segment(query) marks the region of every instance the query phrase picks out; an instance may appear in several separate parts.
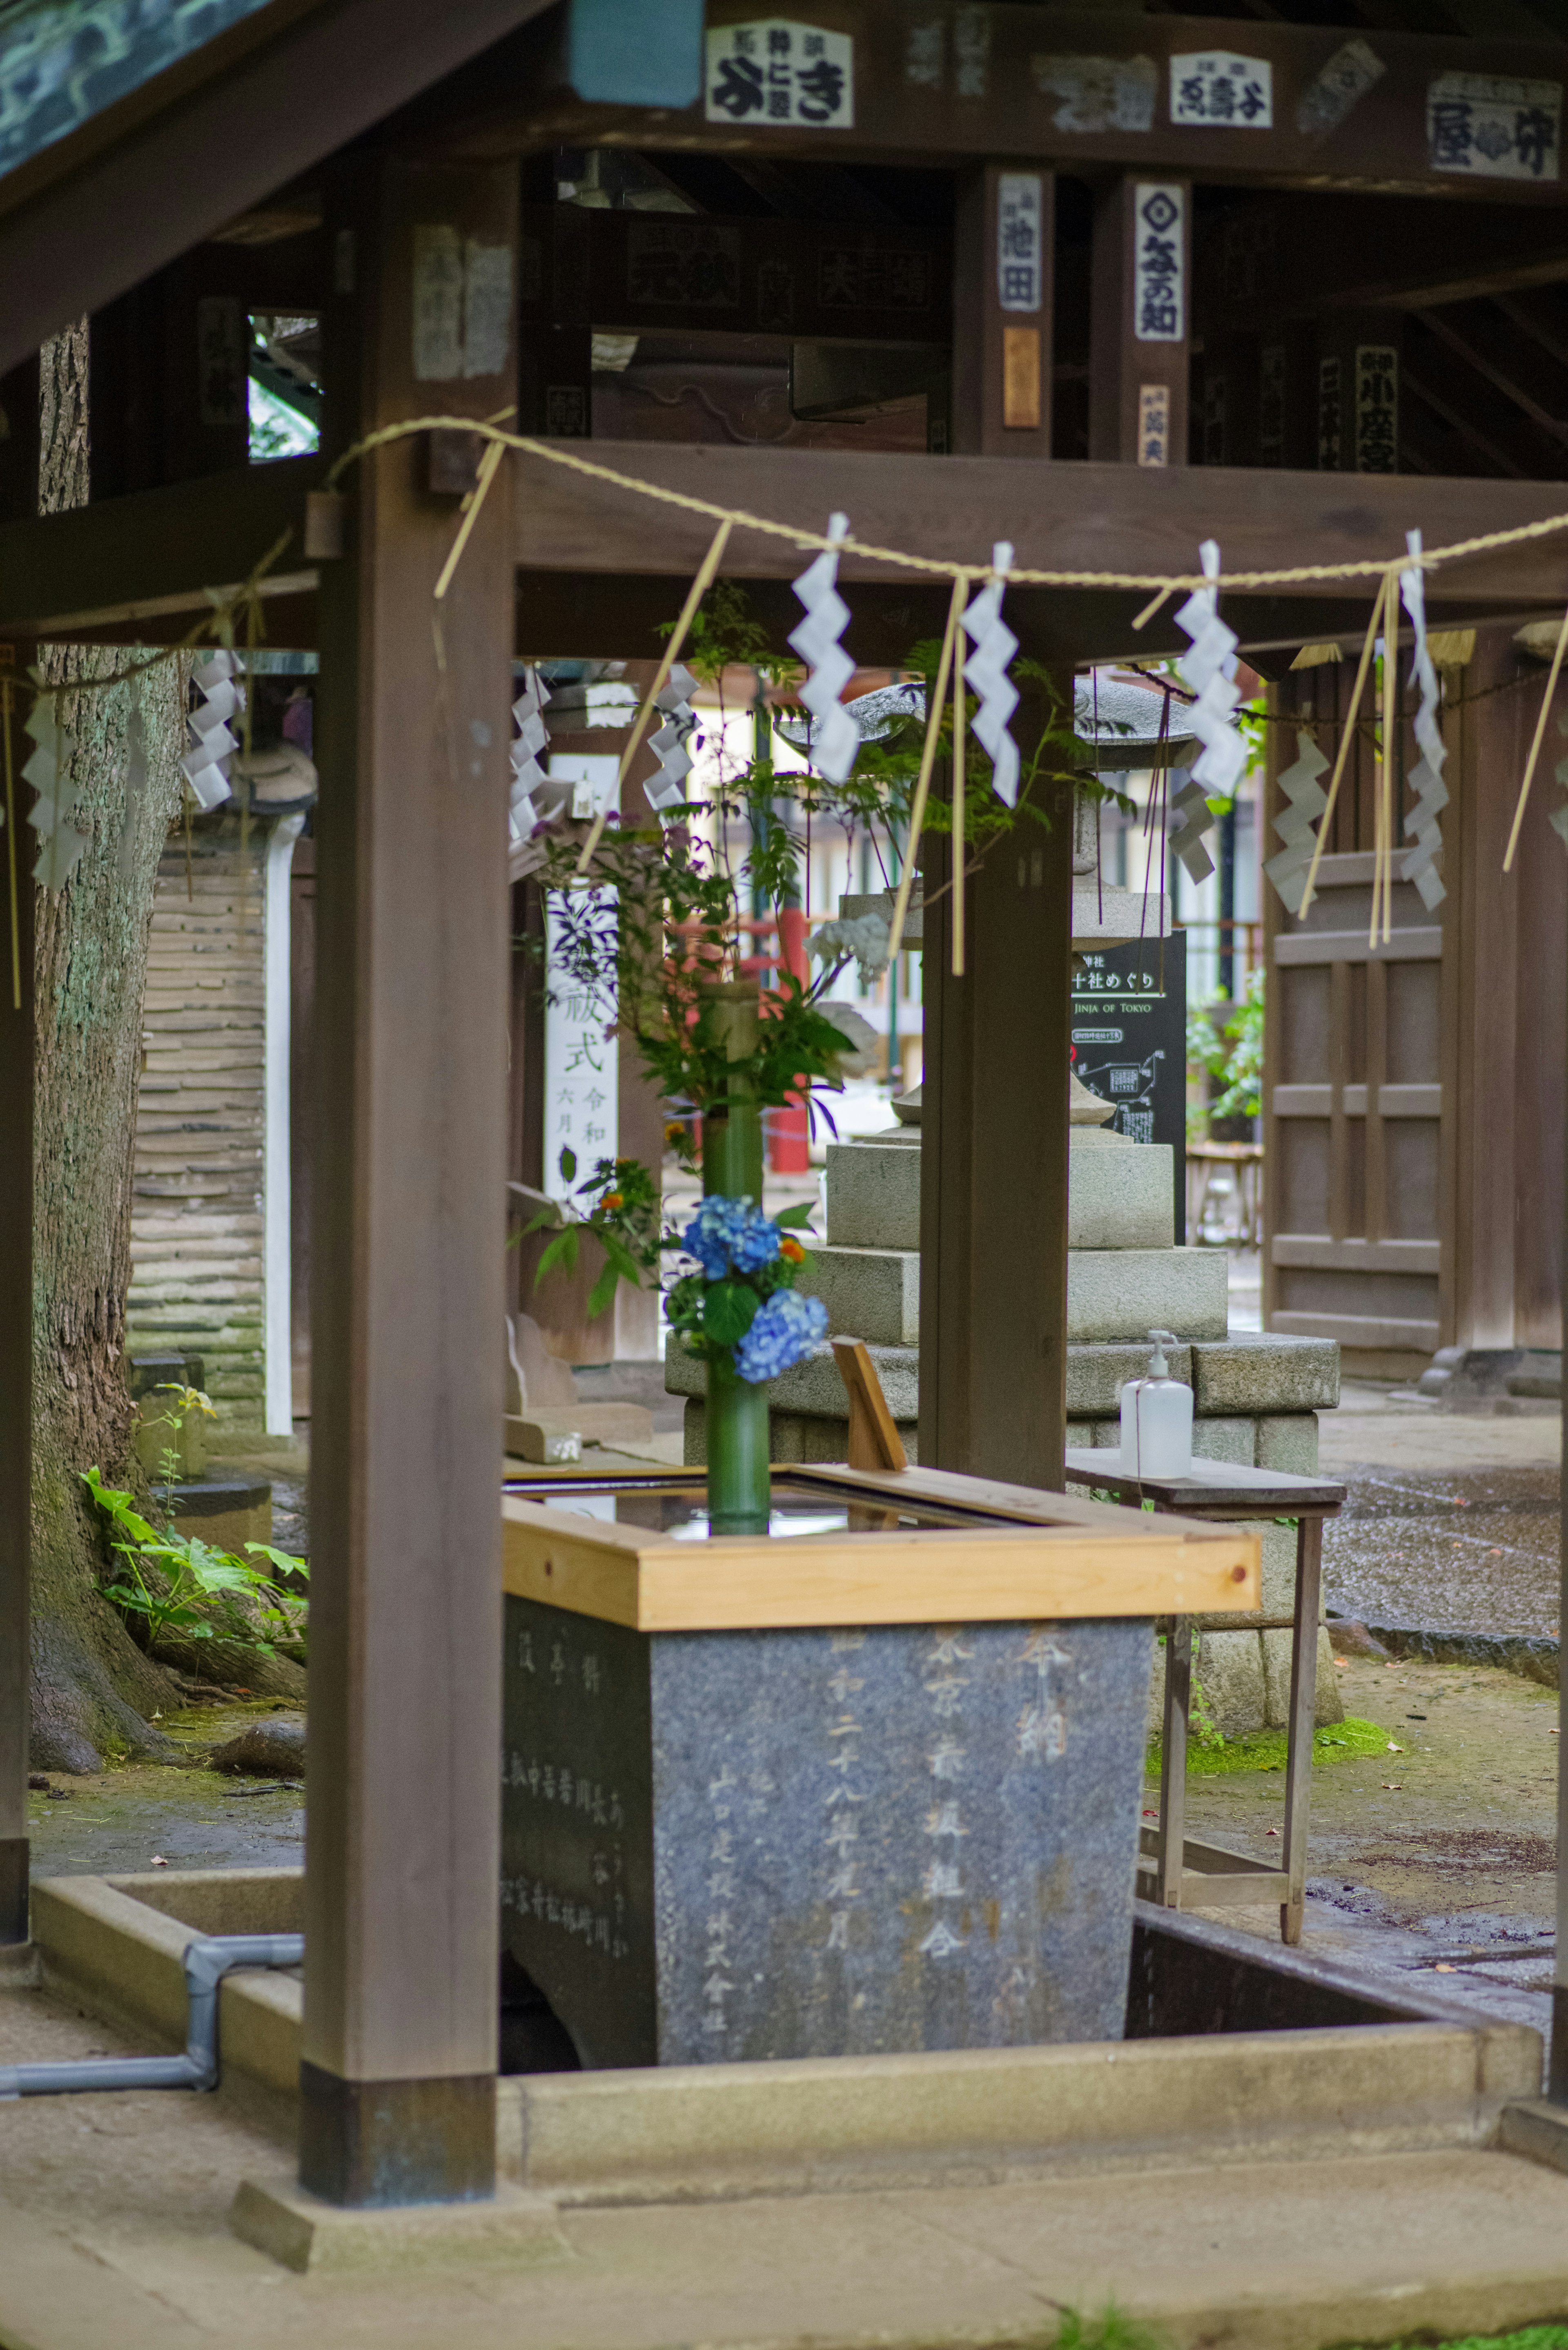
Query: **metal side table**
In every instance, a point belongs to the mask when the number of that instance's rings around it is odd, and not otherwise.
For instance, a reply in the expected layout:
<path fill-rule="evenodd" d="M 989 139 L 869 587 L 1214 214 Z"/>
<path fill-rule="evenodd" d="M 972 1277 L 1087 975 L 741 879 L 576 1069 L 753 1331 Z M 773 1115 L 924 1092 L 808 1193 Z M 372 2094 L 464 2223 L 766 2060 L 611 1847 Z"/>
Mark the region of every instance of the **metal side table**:
<path fill-rule="evenodd" d="M 1322 1521 L 1343 1506 L 1347 1488 L 1335 1482 L 1195 1457 L 1188 1476 L 1140 1479 L 1121 1473 L 1119 1450 L 1070 1447 L 1065 1455 L 1066 1479 L 1109 1494 L 1120 1503 L 1150 1502 L 1161 1511 L 1219 1522 L 1293 1517 L 1298 1526 L 1293 1616 L 1237 1620 L 1231 1628 L 1293 1630 L 1282 1862 L 1267 1865 L 1184 1835 L 1185 1789 L 1191 1684 L 1192 1618 L 1172 1617 L 1168 1633 L 1158 1826 L 1142 1828 L 1139 1891 L 1163 1907 L 1175 1908 L 1255 1902 L 1281 1893 L 1281 1939 L 1291 1946 L 1301 1939 L 1306 1866 L 1322 1572 Z"/>

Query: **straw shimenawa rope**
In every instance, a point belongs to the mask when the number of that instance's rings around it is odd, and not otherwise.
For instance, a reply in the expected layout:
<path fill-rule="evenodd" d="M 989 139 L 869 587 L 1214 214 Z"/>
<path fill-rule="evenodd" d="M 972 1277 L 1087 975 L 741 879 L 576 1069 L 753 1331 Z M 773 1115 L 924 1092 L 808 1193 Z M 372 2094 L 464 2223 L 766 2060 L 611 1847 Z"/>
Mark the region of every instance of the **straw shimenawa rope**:
<path fill-rule="evenodd" d="M 381 447 L 418 432 L 444 430 L 472 433 L 619 489 L 742 528 L 788 540 L 796 546 L 836 551 L 943 577 L 975 574 L 987 567 L 918 556 L 848 537 L 836 542 L 809 528 L 780 522 L 657 484 L 578 455 L 564 445 L 514 433 L 488 421 L 446 415 L 431 415 L 389 425 L 358 442 L 335 462 L 323 486 L 330 492 L 352 464 Z M 1009 583 L 1158 591 L 1152 610 L 1171 593 L 1207 588 L 1239 591 L 1316 581 L 1386 577 L 1391 567 L 1434 569 L 1469 557 L 1568 531 L 1568 512 L 1395 559 L 1385 556 L 1264 570 L 1227 572 L 1211 580 L 1201 575 L 1013 567 Z"/>

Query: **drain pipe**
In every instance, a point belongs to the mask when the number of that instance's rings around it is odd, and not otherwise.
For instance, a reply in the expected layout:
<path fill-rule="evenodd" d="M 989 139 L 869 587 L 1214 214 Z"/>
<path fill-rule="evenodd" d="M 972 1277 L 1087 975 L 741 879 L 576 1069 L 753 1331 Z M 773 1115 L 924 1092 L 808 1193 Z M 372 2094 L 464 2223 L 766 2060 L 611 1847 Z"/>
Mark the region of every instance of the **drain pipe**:
<path fill-rule="evenodd" d="M 218 2085 L 218 1991 L 223 1976 L 237 1967 L 280 1968 L 301 1964 L 306 1942 L 300 1934 L 195 1938 L 186 1947 L 182 1956 L 188 1999 L 187 2048 L 182 2055 L 94 2059 L 0 2066 L 0 2102 L 26 2096 L 75 2092 L 173 2088 L 213 2090 Z"/>

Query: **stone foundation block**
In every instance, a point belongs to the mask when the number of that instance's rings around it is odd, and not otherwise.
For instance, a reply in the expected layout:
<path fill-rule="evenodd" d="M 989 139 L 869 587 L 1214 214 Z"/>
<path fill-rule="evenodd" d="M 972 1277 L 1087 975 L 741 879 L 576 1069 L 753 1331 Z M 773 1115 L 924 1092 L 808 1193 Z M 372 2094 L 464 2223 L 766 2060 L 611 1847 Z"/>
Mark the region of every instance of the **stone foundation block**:
<path fill-rule="evenodd" d="M 1283 1728 L 1288 1723 L 1292 1634 L 1286 1630 L 1265 1632 L 1261 1637 L 1266 1698 L 1268 1727 Z M 1319 1627 L 1314 1701 L 1314 1727 L 1321 1727 L 1343 1721 L 1345 1716 L 1327 1627 Z"/>
<path fill-rule="evenodd" d="M 1267 1726 L 1267 1695 L 1260 1635 L 1256 1632 L 1202 1632 L 1198 1640 L 1195 1671 L 1210 1712 L 1226 1737 L 1249 1735 Z"/>
<path fill-rule="evenodd" d="M 833 1246 L 917 1251 L 920 1248 L 920 1148 L 918 1130 L 911 1130 L 908 1139 L 828 1144 L 826 1151 L 826 1237 Z"/>
<path fill-rule="evenodd" d="M 1228 1325 L 1228 1263 L 1225 1252 L 1196 1249 L 1124 1249 L 1068 1251 L 1067 1335 L 1069 1341 L 1144 1340 L 1147 1366 L 1147 1334 L 1151 1327 L 1168 1327 L 1185 1339 L 1220 1339 Z"/>
<path fill-rule="evenodd" d="M 869 1345 L 919 1347 L 920 1257 L 907 1251 L 828 1245 L 813 1249 L 813 1268 L 796 1283 L 800 1291 L 819 1297 L 828 1311 L 830 1335 L 857 1336 Z"/>
<path fill-rule="evenodd" d="M 1170 1249 L 1174 1243 L 1174 1180 L 1169 1145 L 1135 1145 L 1115 1137 L 1079 1128 L 1072 1137 L 1069 1162 L 1069 1249 L 1074 1250 Z"/>
<path fill-rule="evenodd" d="M 1286 1473 L 1315 1477 L 1319 1469 L 1319 1428 L 1315 1410 L 1260 1417 L 1256 1423 L 1255 1465 Z"/>
<path fill-rule="evenodd" d="M 1195 1421 L 1193 1432 L 1193 1450 L 1195 1457 L 1251 1467 L 1254 1452 L 1254 1424 L 1251 1419 L 1231 1417 Z"/>
<path fill-rule="evenodd" d="M 1339 1350 L 1336 1341 L 1271 1333 L 1226 1336 L 1223 1329 L 1196 1352 L 1193 1375 L 1197 1412 L 1205 1417 L 1242 1410 L 1255 1415 L 1289 1414 L 1334 1408 L 1339 1400 Z M 1182 1335 L 1207 1337 L 1208 1334 L 1177 1325 Z M 1213 1251 L 1214 1261 L 1223 1266 L 1225 1252 Z"/>
<path fill-rule="evenodd" d="M 1145 1333 L 1140 1343 L 1099 1344 L 1089 1341 L 1069 1346 L 1066 1376 L 1066 1408 L 1070 1419 L 1095 1419 L 1103 1415 L 1119 1417 L 1121 1389 L 1127 1380 L 1146 1374 L 1151 1351 Z M 1171 1375 L 1192 1385 L 1192 1349 L 1184 1344 L 1167 1353 Z"/>
<path fill-rule="evenodd" d="M 847 1422 L 848 1399 L 830 1345 L 825 1343 L 772 1384 L 772 1400 L 774 1409 Z M 919 1348 L 871 1345 L 868 1348 L 891 1414 L 899 1424 L 918 1419 L 919 1382 Z M 665 1391 L 701 1399 L 706 1392 L 706 1366 L 672 1339 L 665 1361 Z"/>

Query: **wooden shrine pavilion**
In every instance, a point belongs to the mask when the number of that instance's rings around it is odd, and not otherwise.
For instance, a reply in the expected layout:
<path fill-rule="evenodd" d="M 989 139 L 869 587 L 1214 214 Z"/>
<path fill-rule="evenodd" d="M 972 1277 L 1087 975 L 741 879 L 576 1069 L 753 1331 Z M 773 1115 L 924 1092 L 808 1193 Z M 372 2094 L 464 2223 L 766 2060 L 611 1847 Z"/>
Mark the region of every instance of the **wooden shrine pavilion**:
<path fill-rule="evenodd" d="M 318 1160 L 314 1180 L 314 1570 L 302 2175 L 340 2203 L 483 2195 L 494 2176 L 499 1362 L 510 920 L 504 843 L 514 656 L 647 658 L 710 544 L 711 518 L 522 452 L 503 465 L 445 597 L 441 671 L 431 609 L 470 474 L 448 440 L 397 439 L 345 473 L 341 537 L 306 525 L 332 459 L 377 429 L 420 417 L 497 418 L 659 487 L 814 533 L 842 509 L 858 543 L 982 567 L 998 540 L 1057 574 L 1189 576 L 1211 537 L 1227 570 L 1300 575 L 1222 601 L 1248 660 L 1285 678 L 1300 647 L 1343 639 L 1347 663 L 1299 671 L 1332 723 L 1382 574 L 1417 526 L 1428 549 L 1568 514 L 1568 179 L 1562 161 L 1568 16 L 1562 0 L 1239 0 L 1223 15 L 962 0 L 803 0 L 790 17 L 755 17 L 747 0 L 326 0 L 229 5 L 202 45 L 117 51 L 84 0 L 78 54 L 46 101 L 0 49 L 12 138 L 0 183 L 0 632 L 25 664 L 35 643 L 171 642 L 290 533 L 259 587 L 273 642 L 317 650 Z M 1281 934 L 1281 964 L 1325 974 L 1276 1071 L 1303 1145 L 1277 1261 L 1280 1311 L 1467 1337 L 1461 1295 L 1552 1285 L 1561 1214 L 1564 899 L 1549 775 L 1537 784 L 1521 868 L 1499 873 L 1531 683 L 1475 708 L 1448 842 L 1449 910 L 1417 920 L 1400 883 L 1393 951 L 1355 947 L 1374 825 L 1370 791 L 1348 790 L 1328 843 L 1316 948 Z M 1071 824 L 1061 821 L 1026 859 L 991 858 L 970 886 L 968 972 L 952 977 L 941 923 L 927 928 L 922 1462 L 1048 1487 L 1063 1482 Z M 0 1022 L 0 1935 L 26 1939 L 31 1006 Z M 610 386 L 595 338 L 659 338 L 682 366 L 787 368 L 805 429 L 780 446 L 595 435 Z M 1568 604 L 1568 529 L 1476 554 L 1428 577 L 1431 628 L 1477 637 L 1476 680 L 1512 678 L 1514 632 Z M 1149 588 L 1085 583 L 1010 589 L 1006 612 L 1027 656 L 1060 668 L 1182 650 L 1173 597 L 1138 629 Z M 259 309 L 319 317 L 325 410 L 320 455 L 247 463 L 242 317 Z M 86 311 L 91 317 L 91 503 L 37 516 L 37 346 Z M 950 582 L 853 553 L 840 565 L 857 659 L 892 664 L 941 627 Z M 801 546 L 739 526 L 723 566 L 782 641 Z M 1497 1141 L 1505 1124 L 1521 1163 L 1543 1135 L 1524 1207 Z M 1540 1076 L 1513 1107 L 1525 1037 Z"/>

